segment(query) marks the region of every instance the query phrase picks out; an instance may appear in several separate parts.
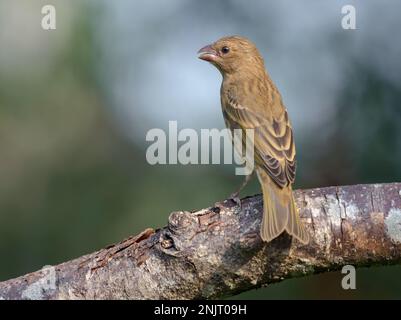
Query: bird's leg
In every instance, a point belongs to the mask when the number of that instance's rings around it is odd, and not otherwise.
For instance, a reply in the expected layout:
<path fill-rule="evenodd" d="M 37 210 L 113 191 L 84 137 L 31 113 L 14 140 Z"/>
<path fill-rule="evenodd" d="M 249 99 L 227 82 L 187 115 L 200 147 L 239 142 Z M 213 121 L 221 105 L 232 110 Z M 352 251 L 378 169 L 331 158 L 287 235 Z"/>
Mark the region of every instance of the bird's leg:
<path fill-rule="evenodd" d="M 241 207 L 241 201 L 239 197 L 240 192 L 243 190 L 243 189 L 248 183 L 251 180 L 253 173 L 250 174 L 246 176 L 245 177 L 242 183 L 238 189 L 229 196 L 229 199 L 236 203 L 237 205 L 237 206 Z"/>

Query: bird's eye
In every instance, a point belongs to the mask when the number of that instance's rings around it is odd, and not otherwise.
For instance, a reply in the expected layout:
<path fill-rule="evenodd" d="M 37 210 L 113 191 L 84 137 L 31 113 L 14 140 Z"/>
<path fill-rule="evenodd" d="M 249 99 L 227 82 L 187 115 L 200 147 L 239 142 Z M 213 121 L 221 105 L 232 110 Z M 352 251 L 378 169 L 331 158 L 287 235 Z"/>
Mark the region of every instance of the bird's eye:
<path fill-rule="evenodd" d="M 227 46 L 224 46 L 224 48 L 223 46 L 221 50 L 223 54 L 227 54 L 230 50 Z"/>

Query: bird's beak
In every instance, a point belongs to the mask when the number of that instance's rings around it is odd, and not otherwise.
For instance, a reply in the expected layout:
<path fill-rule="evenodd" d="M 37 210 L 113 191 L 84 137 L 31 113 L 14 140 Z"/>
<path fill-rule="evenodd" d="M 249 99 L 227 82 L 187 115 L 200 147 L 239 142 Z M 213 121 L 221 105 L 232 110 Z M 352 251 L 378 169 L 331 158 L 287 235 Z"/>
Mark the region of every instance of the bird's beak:
<path fill-rule="evenodd" d="M 215 61 L 218 56 L 218 55 L 217 51 L 213 49 L 211 45 L 207 45 L 199 50 L 198 53 L 199 54 L 198 58 L 210 62 Z"/>

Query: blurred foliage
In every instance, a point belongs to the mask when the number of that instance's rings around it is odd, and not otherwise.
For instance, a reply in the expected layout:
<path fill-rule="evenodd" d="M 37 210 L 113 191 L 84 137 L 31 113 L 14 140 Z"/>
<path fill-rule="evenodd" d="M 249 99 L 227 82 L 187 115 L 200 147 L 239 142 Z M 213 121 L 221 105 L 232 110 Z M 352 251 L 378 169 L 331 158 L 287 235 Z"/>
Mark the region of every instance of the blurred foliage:
<path fill-rule="evenodd" d="M 102 55 L 94 40 L 94 30 L 91 21 L 96 18 L 97 11 L 90 10 L 91 6 L 82 6 L 73 13 L 73 27 L 63 40 L 64 44 L 53 58 L 41 63 L 49 66 L 40 72 L 22 69 L 0 72 L 0 280 L 5 280 L 40 268 L 44 265 L 59 263 L 92 251 L 136 233 L 149 226 L 156 227 L 165 225 L 169 212 L 176 210 L 189 210 L 205 207 L 227 196 L 242 180 L 218 165 L 204 166 L 150 166 L 145 161 L 145 144 L 139 145 L 126 138 L 109 107 L 109 97 L 97 71 Z M 368 65 L 352 61 L 349 68 L 349 74 L 334 103 L 337 108 L 335 117 L 317 129 L 325 132 L 324 141 L 317 141 L 315 132 L 306 132 L 298 138 L 300 169 L 296 186 L 308 187 L 344 184 L 401 181 L 401 135 L 401 92 L 399 86 L 384 79 Z M 351 292 L 340 289 L 341 272 L 291 280 L 242 294 L 235 298 L 401 298 L 400 267 L 377 267 L 358 271 L 358 290 Z M 243 194 L 259 194 L 259 187 L 255 178 Z"/>

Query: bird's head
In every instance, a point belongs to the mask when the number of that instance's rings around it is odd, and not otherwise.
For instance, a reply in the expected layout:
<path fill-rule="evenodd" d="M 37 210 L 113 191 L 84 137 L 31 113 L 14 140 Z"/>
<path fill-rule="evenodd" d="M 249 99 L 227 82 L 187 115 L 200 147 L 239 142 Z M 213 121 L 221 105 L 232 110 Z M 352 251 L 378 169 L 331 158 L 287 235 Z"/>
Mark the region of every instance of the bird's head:
<path fill-rule="evenodd" d="M 218 68 L 223 75 L 232 74 L 242 69 L 253 68 L 262 68 L 264 71 L 264 64 L 263 59 L 255 45 L 248 39 L 240 36 L 228 36 L 220 39 L 215 42 L 200 49 L 198 52 L 200 59 L 210 62 L 217 68 Z"/>

